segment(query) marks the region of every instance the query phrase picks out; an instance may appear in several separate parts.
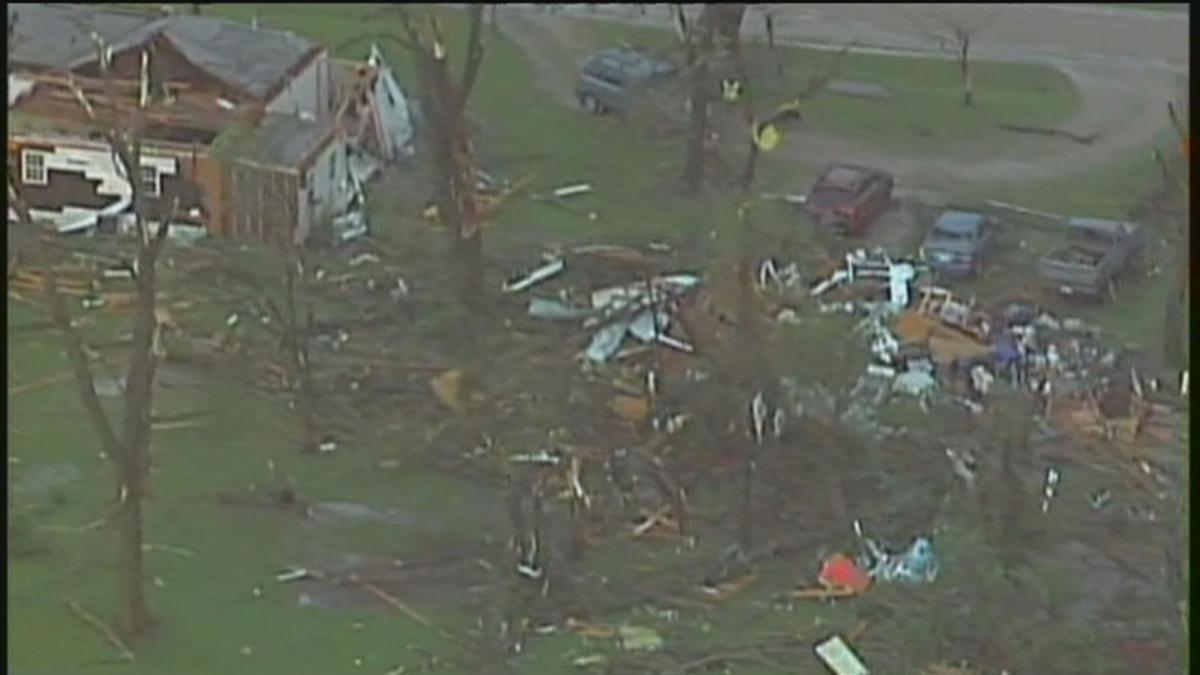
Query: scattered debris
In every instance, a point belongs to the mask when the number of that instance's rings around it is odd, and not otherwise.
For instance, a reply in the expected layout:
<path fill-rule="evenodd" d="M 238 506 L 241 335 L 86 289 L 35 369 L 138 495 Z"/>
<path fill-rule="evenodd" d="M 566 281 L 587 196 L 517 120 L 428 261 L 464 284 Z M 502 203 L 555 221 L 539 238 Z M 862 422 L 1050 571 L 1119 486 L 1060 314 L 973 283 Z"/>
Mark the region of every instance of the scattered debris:
<path fill-rule="evenodd" d="M 650 404 L 648 400 L 642 397 L 638 397 L 621 395 L 616 395 L 610 402 L 610 408 L 620 417 L 625 420 L 635 424 L 639 424 L 645 420 L 649 415 L 650 411 Z"/>
<path fill-rule="evenodd" d="M 871 583 L 871 576 L 857 566 L 853 560 L 844 554 L 837 554 L 824 561 L 818 577 L 819 582 L 827 588 L 838 589 L 844 589 L 856 594 L 866 591 Z"/>
<path fill-rule="evenodd" d="M 297 568 L 276 574 L 276 581 L 280 583 L 287 583 L 301 580 L 310 579 L 315 577 L 314 573 L 305 568 Z"/>
<path fill-rule="evenodd" d="M 351 259 L 348 263 L 350 267 L 356 267 L 368 263 L 380 263 L 380 257 L 370 253 L 362 253 Z"/>
<path fill-rule="evenodd" d="M 124 378 L 96 378 L 93 383 L 97 395 L 105 397 L 113 397 L 121 395 L 125 389 L 125 385 Z"/>
<path fill-rule="evenodd" d="M 591 361 L 601 363 L 606 362 L 619 351 L 621 343 L 631 323 L 627 321 L 610 324 L 603 328 L 594 335 L 585 352 L 585 356 Z"/>
<path fill-rule="evenodd" d="M 627 625 L 617 627 L 616 635 L 620 649 L 627 651 L 652 651 L 660 649 L 664 643 L 662 637 L 653 629 L 646 627 Z"/>
<path fill-rule="evenodd" d="M 589 183 L 578 183 L 557 188 L 552 191 L 553 196 L 560 199 L 589 193 L 593 190 Z"/>
<path fill-rule="evenodd" d="M 561 273 L 565 268 L 565 261 L 561 258 L 555 258 L 547 261 L 544 265 L 531 271 L 520 277 L 505 282 L 501 288 L 505 293 L 516 293 L 532 287 Z"/>
<path fill-rule="evenodd" d="M 572 660 L 572 665 L 576 667 L 580 667 L 599 666 L 607 663 L 607 657 L 602 654 L 590 654 L 577 657 Z"/>
<path fill-rule="evenodd" d="M 815 646 L 815 653 L 826 666 L 836 675 L 869 675 L 869 672 L 861 660 L 840 636 L 834 636 Z"/>
<path fill-rule="evenodd" d="M 561 301 L 552 299 L 534 298 L 530 300 L 527 312 L 529 316 L 541 319 L 574 321 L 592 316 L 596 310 L 583 307 L 575 307 Z"/>
<path fill-rule="evenodd" d="M 456 368 L 444 372 L 431 380 L 430 385 L 437 399 L 444 405 L 460 415 L 465 409 L 461 399 L 462 378 L 464 374 L 462 370 Z"/>
<path fill-rule="evenodd" d="M 859 563 L 869 569 L 868 574 L 873 578 L 880 578 L 885 581 L 912 584 L 929 583 L 935 580 L 939 571 L 939 562 L 933 550 L 931 542 L 926 537 L 917 537 L 907 551 L 899 555 L 889 553 L 870 539 L 863 539 L 868 551 Z"/>
<path fill-rule="evenodd" d="M 917 397 L 927 396 L 935 387 L 936 381 L 930 373 L 918 370 L 910 370 L 894 378 L 893 385 L 893 390 L 898 392 Z"/>
<path fill-rule="evenodd" d="M 1057 489 L 1060 479 L 1060 474 L 1057 469 L 1050 467 L 1047 470 L 1044 482 L 1043 493 L 1043 499 L 1041 505 L 1041 509 L 1043 514 L 1047 513 L 1051 502 L 1056 495 Z"/>
<path fill-rule="evenodd" d="M 75 615 L 101 633 L 109 643 L 115 647 L 124 661 L 134 661 L 134 655 L 113 629 L 92 614 L 88 612 L 76 601 L 69 599 L 65 599 L 66 604 Z"/>

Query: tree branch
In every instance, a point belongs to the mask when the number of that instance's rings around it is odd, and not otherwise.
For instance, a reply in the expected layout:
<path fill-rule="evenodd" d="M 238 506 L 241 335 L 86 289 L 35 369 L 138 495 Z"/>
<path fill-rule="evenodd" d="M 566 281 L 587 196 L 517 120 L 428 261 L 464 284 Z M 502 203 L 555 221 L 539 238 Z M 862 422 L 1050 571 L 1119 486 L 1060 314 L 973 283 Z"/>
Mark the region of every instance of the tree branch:
<path fill-rule="evenodd" d="M 65 337 L 67 354 L 73 368 L 81 401 L 100 438 L 102 448 L 116 463 L 125 461 L 125 448 L 117 437 L 109 420 L 100 402 L 94 386 L 94 378 L 82 339 L 76 329 L 72 326 L 70 316 L 62 296 L 59 292 L 57 274 L 52 263 L 47 265 L 46 289 L 52 320 Z"/>
<path fill-rule="evenodd" d="M 476 81 L 483 57 L 483 50 L 481 39 L 483 16 L 483 4 L 472 4 L 470 8 L 470 25 L 468 37 L 467 53 L 459 88 L 458 98 L 456 102 L 460 109 L 463 109 Z"/>

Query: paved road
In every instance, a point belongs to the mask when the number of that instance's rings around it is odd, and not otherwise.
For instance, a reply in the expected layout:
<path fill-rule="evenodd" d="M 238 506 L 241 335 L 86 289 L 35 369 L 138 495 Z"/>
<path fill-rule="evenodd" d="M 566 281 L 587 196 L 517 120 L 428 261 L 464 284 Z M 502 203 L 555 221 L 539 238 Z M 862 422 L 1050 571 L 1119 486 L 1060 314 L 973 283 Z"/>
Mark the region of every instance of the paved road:
<path fill-rule="evenodd" d="M 953 190 L 968 182 L 1038 180 L 1091 170 L 1146 146 L 1167 125 L 1166 102 L 1178 98 L 1186 87 L 1189 36 L 1187 14 L 1081 5 L 915 5 L 815 4 L 807 5 L 773 5 L 778 42 L 836 48 L 853 42 L 863 51 L 951 58 L 949 36 L 955 24 L 977 27 L 973 51 L 978 59 L 1039 63 L 1056 67 L 1070 76 L 1081 92 L 1081 111 L 1061 126 L 1080 133 L 1099 133 L 1099 139 L 1091 146 L 1018 138 L 1005 152 L 980 162 L 884 153 L 849 139 L 813 134 L 799 134 L 785 148 L 796 160 L 819 165 L 834 158 L 873 164 L 892 170 L 913 186 Z M 668 5 L 651 5 L 642 13 L 636 6 L 570 4 L 548 14 L 544 7 L 508 5 L 521 14 L 524 35 L 537 25 L 552 34 L 559 17 L 600 17 L 664 27 L 672 22 Z M 544 38 L 526 49 L 534 61 L 572 67 L 575 60 L 549 53 Z M 760 6 L 754 7 L 746 18 L 745 34 L 753 39 L 765 33 Z M 559 48 L 569 50 L 574 45 L 560 43 Z"/>

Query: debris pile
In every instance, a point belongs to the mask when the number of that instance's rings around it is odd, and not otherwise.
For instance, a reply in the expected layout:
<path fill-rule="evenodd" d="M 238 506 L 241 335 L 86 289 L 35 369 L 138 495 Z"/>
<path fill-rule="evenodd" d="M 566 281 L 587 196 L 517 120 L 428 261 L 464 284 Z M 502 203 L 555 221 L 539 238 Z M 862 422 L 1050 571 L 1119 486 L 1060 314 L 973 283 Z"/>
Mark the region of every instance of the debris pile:
<path fill-rule="evenodd" d="M 676 318 L 683 297 L 700 284 L 700 277 L 689 272 L 660 275 L 646 275 L 619 285 L 598 287 L 585 291 L 575 288 L 563 288 L 557 298 L 535 297 L 528 302 L 527 314 L 533 318 L 556 321 L 580 322 L 582 327 L 593 330 L 591 337 L 582 353 L 585 359 L 594 363 L 605 363 L 628 356 L 632 350 L 620 351 L 626 338 L 631 337 L 645 345 L 660 344 L 681 352 L 692 353 L 695 349 L 682 333 Z M 566 270 L 566 259 L 559 256 L 547 256 L 544 264 L 528 272 L 515 276 L 503 285 L 505 293 L 520 293 L 558 276 Z M 586 302 L 573 302 L 572 298 L 586 296 Z M 584 248 L 583 253 L 593 253 L 597 251 Z"/>

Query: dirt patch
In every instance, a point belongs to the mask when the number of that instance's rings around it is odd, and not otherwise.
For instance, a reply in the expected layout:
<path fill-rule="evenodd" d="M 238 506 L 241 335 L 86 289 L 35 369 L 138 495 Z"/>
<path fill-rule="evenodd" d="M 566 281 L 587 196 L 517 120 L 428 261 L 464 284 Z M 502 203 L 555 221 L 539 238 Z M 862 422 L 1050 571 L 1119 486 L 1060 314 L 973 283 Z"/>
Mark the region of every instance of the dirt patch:
<path fill-rule="evenodd" d="M 426 517 L 421 517 L 414 513 L 395 509 L 380 510 L 366 505 L 352 502 L 323 502 L 310 506 L 313 522 L 320 524 L 324 524 L 348 521 L 367 521 L 382 522 L 409 527 L 423 527 L 436 529 L 442 526 L 437 521 Z"/>
<path fill-rule="evenodd" d="M 470 604 L 478 597 L 493 590 L 496 579 L 491 570 L 474 553 L 460 553 L 435 556 L 419 561 L 390 560 L 364 557 L 356 554 L 344 554 L 320 567 L 322 574 L 320 579 L 309 579 L 291 584 L 299 606 L 335 609 L 363 607 L 387 611 L 396 610 L 391 604 L 356 581 L 352 577 L 362 580 L 420 612 L 422 608 L 457 607 Z"/>
<path fill-rule="evenodd" d="M 49 464 L 33 467 L 23 472 L 22 476 L 16 482 L 16 491 L 27 497 L 36 498 L 42 498 L 80 479 L 80 470 L 72 464 Z"/>

